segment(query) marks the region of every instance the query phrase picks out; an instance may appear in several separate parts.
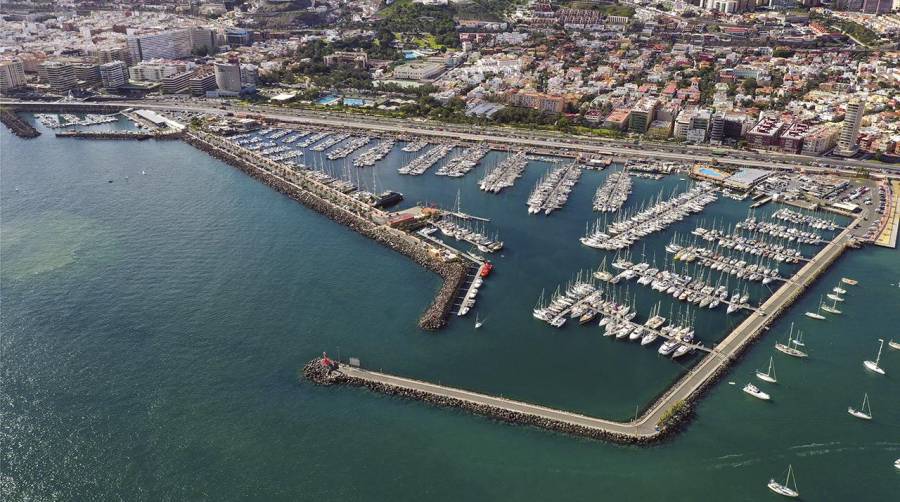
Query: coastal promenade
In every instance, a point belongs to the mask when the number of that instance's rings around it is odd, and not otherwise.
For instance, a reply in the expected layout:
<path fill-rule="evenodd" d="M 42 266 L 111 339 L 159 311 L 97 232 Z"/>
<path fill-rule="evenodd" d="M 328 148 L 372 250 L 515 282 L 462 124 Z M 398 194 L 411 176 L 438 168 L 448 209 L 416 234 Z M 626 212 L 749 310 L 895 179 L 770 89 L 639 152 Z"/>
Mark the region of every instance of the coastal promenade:
<path fill-rule="evenodd" d="M 677 430 L 677 425 L 688 417 L 695 401 L 719 379 L 750 344 L 763 334 L 770 324 L 794 302 L 853 242 L 852 229 L 862 221 L 858 218 L 830 242 L 767 300 L 758 310 L 739 325 L 694 367 L 678 380 L 637 419 L 627 422 L 618 422 L 538 405 L 368 370 L 339 363 L 334 371 L 323 370 L 320 358 L 310 362 L 304 370 L 306 377 L 320 384 L 345 384 L 365 387 L 377 392 L 422 400 L 436 405 L 460 408 L 506 422 L 526 424 L 561 432 L 624 443 L 649 443 L 659 440 Z"/>

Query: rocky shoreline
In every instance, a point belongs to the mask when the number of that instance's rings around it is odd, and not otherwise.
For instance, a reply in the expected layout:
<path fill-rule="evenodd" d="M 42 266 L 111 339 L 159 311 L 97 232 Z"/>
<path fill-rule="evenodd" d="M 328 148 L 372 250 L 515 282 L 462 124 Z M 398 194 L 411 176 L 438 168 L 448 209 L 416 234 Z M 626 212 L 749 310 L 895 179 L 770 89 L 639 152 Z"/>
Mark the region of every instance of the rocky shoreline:
<path fill-rule="evenodd" d="M 12 109 L 4 108 L 6 109 L 0 110 L 0 121 L 10 129 L 12 133 L 19 137 L 28 139 L 40 136 L 40 132 L 24 120 Z"/>
<path fill-rule="evenodd" d="M 122 139 L 133 140 L 139 140 L 156 139 L 160 140 L 173 139 L 180 139 L 181 135 L 177 132 L 151 132 L 129 131 L 87 131 L 76 130 L 72 131 L 62 131 L 55 133 L 56 137 L 66 138 L 89 139 L 107 139 L 118 140 Z"/>
<path fill-rule="evenodd" d="M 294 185 L 258 167 L 235 155 L 217 148 L 195 134 L 187 133 L 182 137 L 187 143 L 202 151 L 239 169 L 248 175 L 315 211 L 381 244 L 410 258 L 418 264 L 440 276 L 443 280 L 443 284 L 432 303 L 419 319 L 419 326 L 424 329 L 431 330 L 439 329 L 446 325 L 448 316 L 457 292 L 466 276 L 467 266 L 460 262 L 446 262 L 429 252 L 429 248 L 420 241 L 398 238 L 396 232 L 374 223 L 330 201 Z"/>

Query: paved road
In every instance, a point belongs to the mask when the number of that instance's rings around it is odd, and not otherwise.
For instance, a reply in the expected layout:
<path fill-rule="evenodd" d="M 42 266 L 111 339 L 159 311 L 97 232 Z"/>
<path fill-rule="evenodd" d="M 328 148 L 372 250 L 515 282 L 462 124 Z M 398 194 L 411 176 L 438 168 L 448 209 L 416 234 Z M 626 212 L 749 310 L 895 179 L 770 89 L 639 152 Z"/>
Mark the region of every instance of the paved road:
<path fill-rule="evenodd" d="M 656 432 L 656 425 L 664 414 L 676 403 L 688 398 L 705 384 L 721 368 L 728 365 L 751 339 L 771 322 L 824 270 L 831 261 L 842 253 L 851 237 L 851 230 L 847 228 L 796 273 L 788 283 L 774 293 L 759 309 L 765 315 L 753 314 L 732 331 L 714 350 L 684 376 L 651 408 L 635 421 L 627 422 L 617 422 L 509 399 L 479 393 L 342 365 L 340 369 L 350 376 L 362 379 L 457 399 L 481 405 L 485 405 L 619 434 L 640 438 L 652 437 Z"/>
<path fill-rule="evenodd" d="M 351 127 L 391 134 L 404 134 L 426 136 L 455 141 L 489 142 L 529 148 L 539 148 L 622 157 L 643 157 L 686 162 L 718 162 L 744 167 L 819 170 L 852 174 L 860 167 L 888 171 L 890 176 L 900 176 L 900 167 L 868 161 L 826 159 L 829 164 L 842 166 L 838 168 L 823 169 L 810 165 L 823 159 L 777 152 L 756 153 L 735 151 L 723 156 L 709 155 L 711 148 L 703 146 L 680 146 L 646 143 L 635 145 L 623 141 L 581 136 L 568 136 L 557 132 L 524 130 L 502 127 L 463 126 L 410 119 L 397 119 L 305 110 L 262 107 L 257 111 L 234 108 L 223 109 L 203 103 L 158 102 L 142 100 L 95 103 L 90 102 L 65 103 L 71 107 L 105 105 L 123 107 L 132 107 L 164 111 L 194 112 L 222 116 L 228 113 L 245 112 L 282 122 L 313 125 L 325 127 Z M 25 102 L 0 99 L 0 104 L 37 105 L 54 104 L 45 102 Z"/>

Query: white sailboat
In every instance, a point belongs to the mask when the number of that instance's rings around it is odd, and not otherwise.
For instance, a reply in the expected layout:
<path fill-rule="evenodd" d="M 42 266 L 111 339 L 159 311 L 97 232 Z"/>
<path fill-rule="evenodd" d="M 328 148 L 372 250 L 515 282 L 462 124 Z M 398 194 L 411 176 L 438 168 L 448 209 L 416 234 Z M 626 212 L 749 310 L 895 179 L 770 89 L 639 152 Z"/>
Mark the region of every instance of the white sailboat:
<path fill-rule="evenodd" d="M 884 339 L 878 339 L 880 343 L 877 355 L 875 361 L 865 360 L 864 363 L 864 367 L 876 373 L 883 375 L 885 375 L 885 370 L 879 366 L 880 358 L 882 351 L 884 343 Z"/>
<path fill-rule="evenodd" d="M 784 344 L 779 342 L 775 344 L 775 349 L 785 354 L 793 357 L 804 358 L 808 356 L 806 353 L 796 348 L 793 338 L 793 322 L 791 328 L 787 344 Z"/>
<path fill-rule="evenodd" d="M 853 407 L 848 407 L 848 413 L 853 416 L 861 419 L 868 420 L 872 419 L 871 409 L 867 394 L 868 393 L 864 394 L 864 399 L 860 408 L 855 410 Z"/>
<path fill-rule="evenodd" d="M 777 383 L 777 379 L 774 372 L 773 359 L 774 358 L 770 357 L 770 362 L 768 370 L 766 373 L 756 370 L 756 377 L 761 380 L 771 383 Z"/>
<path fill-rule="evenodd" d="M 784 484 L 777 482 L 773 477 L 767 485 L 770 490 L 780 495 L 791 498 L 795 498 L 799 497 L 799 492 L 796 485 L 796 479 L 793 473 L 791 464 L 789 465 L 786 478 Z M 791 486 L 791 481 L 793 477 L 793 489 Z"/>
<path fill-rule="evenodd" d="M 821 306 L 821 309 L 826 312 L 837 315 L 842 314 L 841 310 L 837 309 L 836 305 L 837 301 L 833 301 L 833 305 L 832 306 L 824 305 Z"/>
<path fill-rule="evenodd" d="M 846 292 L 846 290 L 839 287 L 835 287 L 831 290 L 835 293 L 840 294 L 845 294 Z"/>
<path fill-rule="evenodd" d="M 889 348 L 896 350 L 900 350 L 900 342 L 896 342 L 892 339 L 888 342 Z"/>
<path fill-rule="evenodd" d="M 820 302 L 819 309 L 815 312 L 806 312 L 805 314 L 806 316 L 811 318 L 820 320 L 824 320 L 825 318 L 824 316 L 820 314 L 821 307 L 823 302 L 821 298 L 820 297 Z"/>
<path fill-rule="evenodd" d="M 757 387 L 751 383 L 748 383 L 743 389 L 744 392 L 748 394 L 761 400 L 767 401 L 770 400 L 770 395 L 762 391 Z"/>
<path fill-rule="evenodd" d="M 477 312 L 476 314 L 476 318 L 474 327 L 477 329 L 483 326 L 483 321 L 479 319 L 478 314 Z"/>
<path fill-rule="evenodd" d="M 830 299 L 836 302 L 843 302 L 844 298 L 839 296 L 839 295 L 832 293 L 825 295 Z"/>

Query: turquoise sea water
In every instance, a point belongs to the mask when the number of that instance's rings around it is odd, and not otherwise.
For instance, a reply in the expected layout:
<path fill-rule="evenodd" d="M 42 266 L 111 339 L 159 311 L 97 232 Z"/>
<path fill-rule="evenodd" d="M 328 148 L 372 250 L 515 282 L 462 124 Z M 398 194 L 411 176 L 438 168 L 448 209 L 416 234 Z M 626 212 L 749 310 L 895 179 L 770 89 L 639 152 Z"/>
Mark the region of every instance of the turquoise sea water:
<path fill-rule="evenodd" d="M 793 464 L 804 500 L 885 500 L 900 487 L 900 473 L 891 464 L 900 454 L 900 353 L 884 350 L 885 378 L 865 372 L 861 361 L 874 356 L 878 337 L 900 337 L 900 262 L 896 251 L 871 248 L 847 253 L 705 398 L 686 434 L 652 448 L 618 446 L 517 426 L 354 389 L 316 387 L 297 378 L 302 364 L 321 352 L 360 357 L 365 366 L 612 418 L 628 418 L 662 391 L 695 359 L 676 363 L 634 345 L 603 338 L 595 326 L 549 328 L 529 314 L 543 287 L 550 291 L 581 268 L 595 267 L 604 254 L 580 245 L 595 188 L 608 173 L 587 172 L 564 209 L 548 217 L 527 215 L 524 199 L 549 164 L 533 162 L 514 188 L 496 196 L 476 190 L 484 166 L 459 181 L 427 175 L 412 178 L 396 175 L 396 166 L 415 155 L 398 151 L 359 175 L 361 182 L 406 193 L 405 205 L 428 201 L 451 207 L 459 190 L 464 211 L 491 218 L 507 245 L 475 308 L 487 324 L 476 332 L 470 319 L 452 320 L 448 329 L 434 334 L 417 330 L 415 321 L 439 286 L 439 279 L 398 255 L 339 226 L 182 143 L 57 140 L 47 133 L 35 140 L 20 140 L 4 130 L 0 139 L 0 258 L 2 381 L 0 387 L 0 491 L 5 499 L 247 500 L 304 500 L 332 496 L 353 500 L 563 499 L 774 500 L 764 483 Z M 766 368 L 775 340 L 783 339 L 792 321 L 806 332 L 808 361 L 774 355 L 779 385 L 761 385 L 774 396 L 767 404 L 739 392 L 756 368 Z M 664 260 L 663 244 L 703 222 L 734 222 L 744 217 L 748 203 L 721 199 L 702 213 L 646 239 L 646 259 Z M 844 275 L 861 281 L 848 292 L 842 317 L 818 323 L 802 316 Z M 699 338 L 712 345 L 741 319 L 718 310 L 697 315 Z M 637 179 L 629 208 L 687 185 L 671 176 L 662 182 Z M 866 424 L 847 415 L 846 406 L 857 404 L 868 391 L 876 420 Z M 632 283 L 642 315 L 663 297 Z M 324 158 L 306 151 L 305 162 L 325 164 Z M 505 154 L 493 151 L 484 162 L 490 166 Z M 338 174 L 346 168 L 339 162 L 326 164 Z"/>

